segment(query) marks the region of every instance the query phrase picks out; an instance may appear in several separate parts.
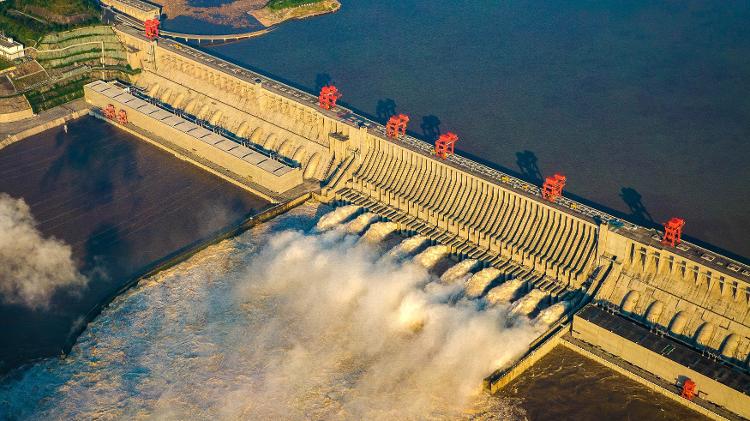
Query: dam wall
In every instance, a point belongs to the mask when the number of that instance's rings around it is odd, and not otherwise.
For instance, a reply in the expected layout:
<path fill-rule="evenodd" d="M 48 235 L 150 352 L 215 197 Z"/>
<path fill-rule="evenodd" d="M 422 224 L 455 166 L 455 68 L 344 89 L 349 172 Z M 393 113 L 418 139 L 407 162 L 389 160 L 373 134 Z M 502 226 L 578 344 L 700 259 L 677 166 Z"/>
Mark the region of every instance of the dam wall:
<path fill-rule="evenodd" d="M 337 107 L 331 110 L 323 110 L 317 107 L 317 97 L 282 85 L 274 81 L 176 42 L 162 39 L 157 43 L 148 40 L 131 28 L 118 28 L 116 32 L 129 51 L 129 64 L 144 71 L 135 79 L 136 85 L 153 97 L 183 111 L 229 131 L 301 164 L 305 179 L 321 181 L 327 177 L 335 163 L 342 161 L 349 152 L 336 138 L 355 139 L 361 135 L 359 126 L 342 122 L 336 115 L 344 110 Z"/>
<path fill-rule="evenodd" d="M 630 231 L 623 228 L 603 230 L 603 254 L 615 256 L 613 272 L 601 285 L 594 299 L 598 304 L 607 305 L 628 316 L 729 362 L 746 370 L 750 351 L 750 285 L 747 267 L 692 244 L 685 242 L 674 248 L 664 246 L 645 230 Z"/>
<path fill-rule="evenodd" d="M 400 231 L 425 237 L 432 244 L 444 245 L 456 259 L 477 259 L 481 267 L 497 269 L 500 283 L 520 282 L 524 291 L 539 290 L 545 294 L 546 304 L 563 301 L 569 306 L 568 313 L 576 312 L 589 301 L 618 314 L 638 325 L 643 325 L 741 373 L 747 373 L 750 350 L 750 266 L 683 240 L 676 248 L 661 244 L 661 232 L 641 227 L 562 196 L 553 203 L 543 199 L 539 187 L 455 154 L 442 160 L 433 153 L 433 145 L 407 135 L 396 139 L 386 138 L 384 126 L 360 116 L 340 104 L 327 111 L 319 107 L 317 97 L 179 43 L 167 40 L 150 41 L 131 28 L 116 28 L 117 35 L 126 46 L 130 65 L 142 69 L 134 83 L 154 98 L 299 163 L 304 181 L 319 184 L 322 189 L 317 197 L 326 202 L 356 205 L 380 221 L 394 222 Z M 594 335 L 586 336 L 593 346 L 607 346 Z M 503 376 L 493 374 L 488 389 Z M 740 399 L 748 405 L 748 397 L 743 393 Z"/>
<path fill-rule="evenodd" d="M 120 124 L 132 125 L 146 130 L 155 136 L 167 139 L 181 149 L 190 151 L 230 171 L 250 183 L 258 184 L 276 193 L 281 193 L 292 189 L 302 184 L 301 170 L 265 156 L 246 147 L 148 103 L 126 92 L 124 87 L 101 81 L 95 81 L 84 86 L 86 101 L 93 106 L 102 109 L 111 104 L 119 111 L 127 112 L 127 122 Z"/>

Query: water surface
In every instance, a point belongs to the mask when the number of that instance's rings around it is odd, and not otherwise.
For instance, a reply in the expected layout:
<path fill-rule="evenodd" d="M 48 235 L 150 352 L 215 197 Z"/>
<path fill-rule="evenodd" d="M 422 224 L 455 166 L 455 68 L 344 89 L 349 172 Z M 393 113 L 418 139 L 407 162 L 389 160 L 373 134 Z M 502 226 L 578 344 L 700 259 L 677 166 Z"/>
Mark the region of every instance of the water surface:
<path fill-rule="evenodd" d="M 43 235 L 59 239 L 71 246 L 76 265 L 89 280 L 86 289 L 62 290 L 53 296 L 51 307 L 33 309 L 17 304 L 0 304 L 0 324 L 5 327 L 0 345 L 0 373 L 30 359 L 59 354 L 75 337 L 86 313 L 115 292 L 125 282 L 144 267 L 233 223 L 248 215 L 268 206 L 267 202 L 153 146 L 94 118 L 86 117 L 69 124 L 68 134 L 58 127 L 9 146 L 0 152 L 0 191 L 25 200 Z"/>

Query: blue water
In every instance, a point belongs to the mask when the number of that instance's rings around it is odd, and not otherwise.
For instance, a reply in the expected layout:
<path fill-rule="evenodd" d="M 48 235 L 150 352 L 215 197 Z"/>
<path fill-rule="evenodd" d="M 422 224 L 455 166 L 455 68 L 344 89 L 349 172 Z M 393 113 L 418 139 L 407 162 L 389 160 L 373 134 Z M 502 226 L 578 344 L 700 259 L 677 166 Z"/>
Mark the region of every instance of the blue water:
<path fill-rule="evenodd" d="M 412 115 L 411 131 L 429 138 L 439 131 L 454 130 L 460 137 L 460 150 L 536 181 L 559 170 L 568 176 L 567 191 L 643 223 L 658 224 L 673 216 L 685 217 L 687 235 L 750 257 L 750 187 L 746 184 L 750 177 L 750 95 L 750 2 L 698 1 L 672 2 L 629 1 L 512 1 L 343 0 L 339 13 L 284 24 L 266 36 L 209 48 L 214 52 L 279 77 L 311 91 L 331 80 L 343 91 L 345 103 L 381 119 L 394 110 Z"/>

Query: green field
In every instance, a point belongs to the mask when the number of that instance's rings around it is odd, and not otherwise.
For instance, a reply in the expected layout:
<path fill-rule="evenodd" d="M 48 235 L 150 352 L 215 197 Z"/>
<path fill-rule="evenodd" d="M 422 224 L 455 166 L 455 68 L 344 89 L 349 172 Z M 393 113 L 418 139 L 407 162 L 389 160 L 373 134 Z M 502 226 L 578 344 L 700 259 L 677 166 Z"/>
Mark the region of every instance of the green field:
<path fill-rule="evenodd" d="M 0 58 L 0 70 L 3 70 L 13 66 L 14 65 L 13 63 L 2 58 Z"/>
<path fill-rule="evenodd" d="M 270 0 L 265 6 L 273 10 L 278 10 L 291 7 L 294 7 L 307 4 L 311 4 L 316 3 L 322 0 Z"/>
<path fill-rule="evenodd" d="M 41 37 L 48 33 L 67 30 L 99 22 L 99 8 L 95 0 L 7 0 L 0 3 L 0 29 L 10 36 L 29 46 L 34 46 Z"/>

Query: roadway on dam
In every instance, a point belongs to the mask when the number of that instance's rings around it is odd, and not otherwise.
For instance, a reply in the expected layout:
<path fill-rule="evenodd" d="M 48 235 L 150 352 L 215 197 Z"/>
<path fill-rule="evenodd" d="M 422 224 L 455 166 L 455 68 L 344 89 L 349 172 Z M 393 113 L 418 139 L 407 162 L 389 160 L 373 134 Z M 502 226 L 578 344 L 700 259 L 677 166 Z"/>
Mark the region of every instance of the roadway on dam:
<path fill-rule="evenodd" d="M 270 206 L 267 202 L 194 166 L 92 117 L 85 117 L 70 124 L 68 134 L 60 127 L 18 142 L 0 151 L 0 191 L 25 200 L 44 235 L 57 237 L 71 246 L 76 264 L 89 279 L 88 287 L 80 295 L 56 294 L 50 309 L 33 311 L 20 305 L 0 304 L 0 323 L 7 327 L 0 342 L 0 373 L 30 359 L 59 354 L 86 313 L 113 293 L 134 274 L 146 266 Z"/>

